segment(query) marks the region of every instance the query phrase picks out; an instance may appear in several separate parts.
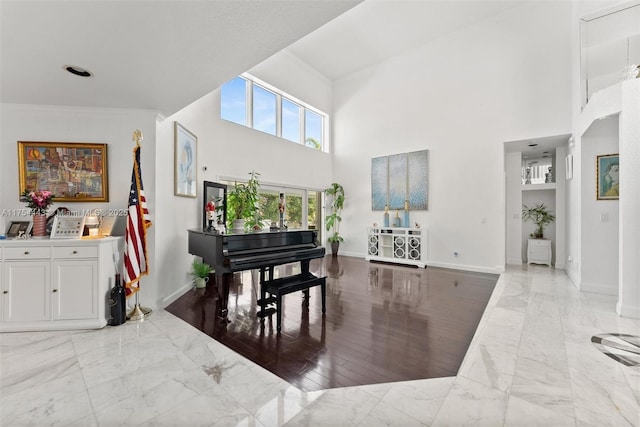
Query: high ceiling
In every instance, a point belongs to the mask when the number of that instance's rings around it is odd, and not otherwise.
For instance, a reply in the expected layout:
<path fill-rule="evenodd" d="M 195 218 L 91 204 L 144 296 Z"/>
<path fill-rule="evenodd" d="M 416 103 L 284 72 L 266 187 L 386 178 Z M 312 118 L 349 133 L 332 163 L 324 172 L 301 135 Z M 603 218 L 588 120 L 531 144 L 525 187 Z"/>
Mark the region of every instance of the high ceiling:
<path fill-rule="evenodd" d="M 0 102 L 7 103 L 108 107 L 156 110 L 166 115 L 174 113 L 234 77 L 279 51 L 357 4 L 359 0 L 259 1 L 255 0 L 205 1 L 172 0 L 166 1 L 123 1 L 107 0 L 85 1 L 55 0 L 34 1 L 22 0 L 0 0 Z M 73 75 L 63 69 L 69 64 L 92 71 L 93 77 L 84 78 Z"/>
<path fill-rule="evenodd" d="M 287 50 L 311 66 L 332 81 L 373 65 L 379 62 L 425 44 L 438 38 L 497 15 L 514 7 L 523 5 L 527 1 L 519 0 L 393 0 L 367 0 L 290 46 Z"/>
<path fill-rule="evenodd" d="M 198 1 L 186 0 L 142 1 L 0 0 L 0 102 L 12 103 L 108 107 L 156 110 L 165 115 L 170 115 L 284 48 L 332 81 L 480 21 L 522 4 L 520 0 L 472 1 L 416 0 L 316 0 L 225 0 Z M 81 67 L 94 73 L 89 79 L 75 76 L 63 70 L 66 65 Z"/>

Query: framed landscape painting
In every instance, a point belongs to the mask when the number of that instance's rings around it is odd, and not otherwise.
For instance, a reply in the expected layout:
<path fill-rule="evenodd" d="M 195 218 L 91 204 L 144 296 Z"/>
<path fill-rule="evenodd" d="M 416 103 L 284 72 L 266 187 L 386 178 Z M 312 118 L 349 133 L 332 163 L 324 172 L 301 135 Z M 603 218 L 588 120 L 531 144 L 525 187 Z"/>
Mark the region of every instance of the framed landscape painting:
<path fill-rule="evenodd" d="M 87 143 L 71 143 L 18 141 L 19 189 L 20 194 L 27 190 L 32 191 L 51 191 L 55 196 L 54 201 L 79 202 L 105 202 L 109 200 L 108 187 L 107 144 Z"/>

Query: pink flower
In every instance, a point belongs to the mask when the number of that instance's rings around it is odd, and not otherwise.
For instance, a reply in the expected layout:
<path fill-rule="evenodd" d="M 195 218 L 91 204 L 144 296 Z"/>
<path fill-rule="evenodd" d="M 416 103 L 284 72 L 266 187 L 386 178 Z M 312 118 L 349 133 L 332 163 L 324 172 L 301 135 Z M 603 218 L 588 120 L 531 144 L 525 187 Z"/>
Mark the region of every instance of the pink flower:
<path fill-rule="evenodd" d="M 54 195 L 49 191 L 45 190 L 39 191 L 33 191 L 25 190 L 21 197 L 21 201 L 27 202 L 27 207 L 31 209 L 32 214 L 45 214 L 49 206 L 53 203 L 53 199 Z"/>

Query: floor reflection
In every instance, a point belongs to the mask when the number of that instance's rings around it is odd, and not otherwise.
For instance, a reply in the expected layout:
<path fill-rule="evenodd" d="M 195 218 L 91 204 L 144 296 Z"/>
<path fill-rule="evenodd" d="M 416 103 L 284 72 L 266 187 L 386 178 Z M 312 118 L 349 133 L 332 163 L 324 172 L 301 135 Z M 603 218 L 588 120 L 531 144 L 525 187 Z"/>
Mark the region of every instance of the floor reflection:
<path fill-rule="evenodd" d="M 208 284 L 206 289 L 189 292 L 166 309 L 224 344 L 303 390 L 317 390 L 329 388 L 456 375 L 458 369 L 498 277 L 494 275 L 432 268 L 419 268 L 368 262 L 362 259 L 342 256 L 329 256 L 311 262 L 311 271 L 318 276 L 327 276 L 327 316 L 322 317 L 320 287 L 311 288 L 309 301 L 305 300 L 302 291 L 284 296 L 282 332 L 279 336 L 275 330 L 275 318 L 259 319 L 256 315 L 259 283 L 257 271 L 235 273 L 229 296 L 229 324 L 225 325 L 215 321 L 217 294 L 214 282 Z M 281 277 L 298 273 L 299 265 L 286 265 L 277 268 L 274 275 Z"/>

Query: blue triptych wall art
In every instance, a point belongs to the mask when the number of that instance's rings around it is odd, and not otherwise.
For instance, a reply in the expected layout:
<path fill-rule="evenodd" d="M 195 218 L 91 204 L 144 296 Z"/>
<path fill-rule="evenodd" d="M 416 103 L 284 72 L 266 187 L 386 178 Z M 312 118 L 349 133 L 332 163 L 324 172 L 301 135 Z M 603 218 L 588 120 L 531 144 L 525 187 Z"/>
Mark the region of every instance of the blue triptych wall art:
<path fill-rule="evenodd" d="M 372 210 L 383 210 L 387 204 L 391 210 L 404 209 L 405 200 L 409 200 L 409 210 L 428 210 L 428 150 L 397 154 L 388 156 L 371 158 Z"/>

